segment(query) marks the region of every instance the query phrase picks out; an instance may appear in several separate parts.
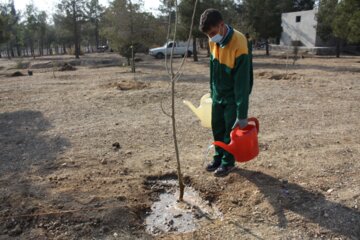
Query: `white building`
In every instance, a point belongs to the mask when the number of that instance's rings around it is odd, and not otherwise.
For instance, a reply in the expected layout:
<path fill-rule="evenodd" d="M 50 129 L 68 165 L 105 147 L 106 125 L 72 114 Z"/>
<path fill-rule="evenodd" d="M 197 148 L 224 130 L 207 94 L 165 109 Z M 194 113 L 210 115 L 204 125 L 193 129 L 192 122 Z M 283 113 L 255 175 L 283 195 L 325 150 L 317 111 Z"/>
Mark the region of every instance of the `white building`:
<path fill-rule="evenodd" d="M 284 46 L 287 50 L 291 46 L 299 45 L 301 49 L 312 52 L 316 54 L 332 54 L 335 50 L 336 42 L 335 38 L 330 39 L 327 41 L 322 41 L 317 32 L 317 21 L 316 16 L 318 9 L 316 8 L 313 10 L 285 13 L 282 14 L 282 25 L 283 31 L 281 35 L 279 49 L 283 49 Z M 347 52 L 351 52 L 357 54 L 359 50 L 359 46 L 354 45 L 354 46 L 342 43 L 341 47 L 342 51 L 346 50 Z"/>
<path fill-rule="evenodd" d="M 280 45 L 292 46 L 296 41 L 302 46 L 309 48 L 317 47 L 321 43 L 317 36 L 317 32 L 316 29 L 317 25 L 316 14 L 317 10 L 312 10 L 286 13 L 282 13 L 282 26 L 283 30 L 280 41 Z"/>

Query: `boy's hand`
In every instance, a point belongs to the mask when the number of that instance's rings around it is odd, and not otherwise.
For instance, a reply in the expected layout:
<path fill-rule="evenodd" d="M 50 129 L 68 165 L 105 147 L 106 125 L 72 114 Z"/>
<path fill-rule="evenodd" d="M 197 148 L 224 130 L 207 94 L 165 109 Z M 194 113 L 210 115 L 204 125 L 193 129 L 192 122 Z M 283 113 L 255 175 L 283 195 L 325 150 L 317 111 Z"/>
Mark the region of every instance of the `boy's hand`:
<path fill-rule="evenodd" d="M 232 128 L 233 129 L 237 127 L 238 125 L 240 129 L 244 129 L 248 124 L 248 119 L 236 119 L 236 120 Z"/>

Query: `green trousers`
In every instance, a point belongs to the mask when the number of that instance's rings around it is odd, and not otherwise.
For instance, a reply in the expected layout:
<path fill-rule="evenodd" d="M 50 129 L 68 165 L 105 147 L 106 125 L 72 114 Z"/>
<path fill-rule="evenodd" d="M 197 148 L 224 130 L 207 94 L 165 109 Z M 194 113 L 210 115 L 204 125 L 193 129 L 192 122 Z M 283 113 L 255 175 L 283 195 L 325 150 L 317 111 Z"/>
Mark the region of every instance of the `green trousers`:
<path fill-rule="evenodd" d="M 226 104 L 216 103 L 216 101 L 213 101 L 212 108 L 212 126 L 213 136 L 215 141 L 221 141 L 227 144 L 230 143 L 230 134 L 232 127 L 236 120 L 236 104 L 234 103 L 230 104 Z M 235 160 L 232 154 L 229 153 L 219 147 L 215 147 L 214 161 L 219 162 L 224 166 L 235 166 Z"/>

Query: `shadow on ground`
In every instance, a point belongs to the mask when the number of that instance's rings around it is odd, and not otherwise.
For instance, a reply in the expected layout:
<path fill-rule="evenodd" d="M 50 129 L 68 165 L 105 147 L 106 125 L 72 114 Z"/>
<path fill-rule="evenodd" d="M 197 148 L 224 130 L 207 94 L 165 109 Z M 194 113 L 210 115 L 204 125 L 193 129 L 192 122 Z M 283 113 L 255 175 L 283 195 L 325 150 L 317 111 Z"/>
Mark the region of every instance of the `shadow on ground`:
<path fill-rule="evenodd" d="M 69 140 L 60 136 L 52 136 L 47 132 L 53 127 L 40 111 L 23 110 L 14 112 L 0 113 L 0 239 L 89 239 L 94 237 L 98 239 L 108 239 L 113 236 L 113 231 L 117 232 L 119 238 L 126 239 L 150 238 L 147 234 L 143 233 L 142 221 L 144 210 L 143 204 L 132 208 L 128 207 L 126 201 L 120 203 L 117 198 L 111 199 L 103 199 L 94 193 L 81 187 L 77 188 L 71 181 L 65 178 L 61 179 L 59 174 L 63 168 L 58 157 L 71 145 Z M 69 189 L 65 191 L 60 188 L 65 186 Z M 68 185 L 62 183 L 66 181 L 70 181 Z"/>
<path fill-rule="evenodd" d="M 47 175 L 58 169 L 55 161 L 58 155 L 62 153 L 66 148 L 70 146 L 70 142 L 66 138 L 60 137 L 50 137 L 46 135 L 46 131 L 52 127 L 49 121 L 39 111 L 23 110 L 21 111 L 0 113 L 0 189 L 1 193 L 0 200 L 0 238 L 2 233 L 6 233 L 10 236 L 17 236 L 21 234 L 23 228 L 29 227 L 29 222 L 21 220 L 20 222 L 12 220 L 5 220 L 12 216 L 22 214 L 30 214 L 38 210 L 38 203 L 47 200 L 49 187 L 44 181 Z"/>
<path fill-rule="evenodd" d="M 0 114 L 0 172 L 3 176 L 4 173 L 14 173 L 29 170 L 29 167 L 33 166 L 46 167 L 46 164 L 51 163 L 55 160 L 57 155 L 63 152 L 66 148 L 70 146 L 70 142 L 66 139 L 62 137 L 58 137 L 50 138 L 44 134 L 48 130 L 52 127 L 49 121 L 45 118 L 41 112 L 26 110 Z"/>
<path fill-rule="evenodd" d="M 261 192 L 274 208 L 276 210 L 280 227 L 286 228 L 288 222 L 284 213 L 284 210 L 292 211 L 302 216 L 308 220 L 321 226 L 331 231 L 353 239 L 360 239 L 360 213 L 358 210 L 350 208 L 338 203 L 327 200 L 322 193 L 312 192 L 294 183 L 287 183 L 264 173 L 241 169 L 236 169 L 235 172 L 240 176 L 248 180 L 257 186 Z"/>

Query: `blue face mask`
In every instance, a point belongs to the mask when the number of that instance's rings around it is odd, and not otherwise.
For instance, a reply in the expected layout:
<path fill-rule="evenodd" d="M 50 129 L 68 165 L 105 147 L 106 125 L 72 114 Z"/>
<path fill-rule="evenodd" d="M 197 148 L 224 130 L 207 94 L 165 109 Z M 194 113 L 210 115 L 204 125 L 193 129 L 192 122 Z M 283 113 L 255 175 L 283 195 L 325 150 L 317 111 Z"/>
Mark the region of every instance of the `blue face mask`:
<path fill-rule="evenodd" d="M 209 39 L 211 40 L 211 41 L 216 43 L 220 43 L 223 38 L 223 36 L 219 33 Z M 220 29 L 221 31 L 221 26 Z"/>
<path fill-rule="evenodd" d="M 223 38 L 223 36 L 219 34 L 217 34 L 211 38 L 210 39 L 211 41 L 216 43 L 220 43 Z"/>

